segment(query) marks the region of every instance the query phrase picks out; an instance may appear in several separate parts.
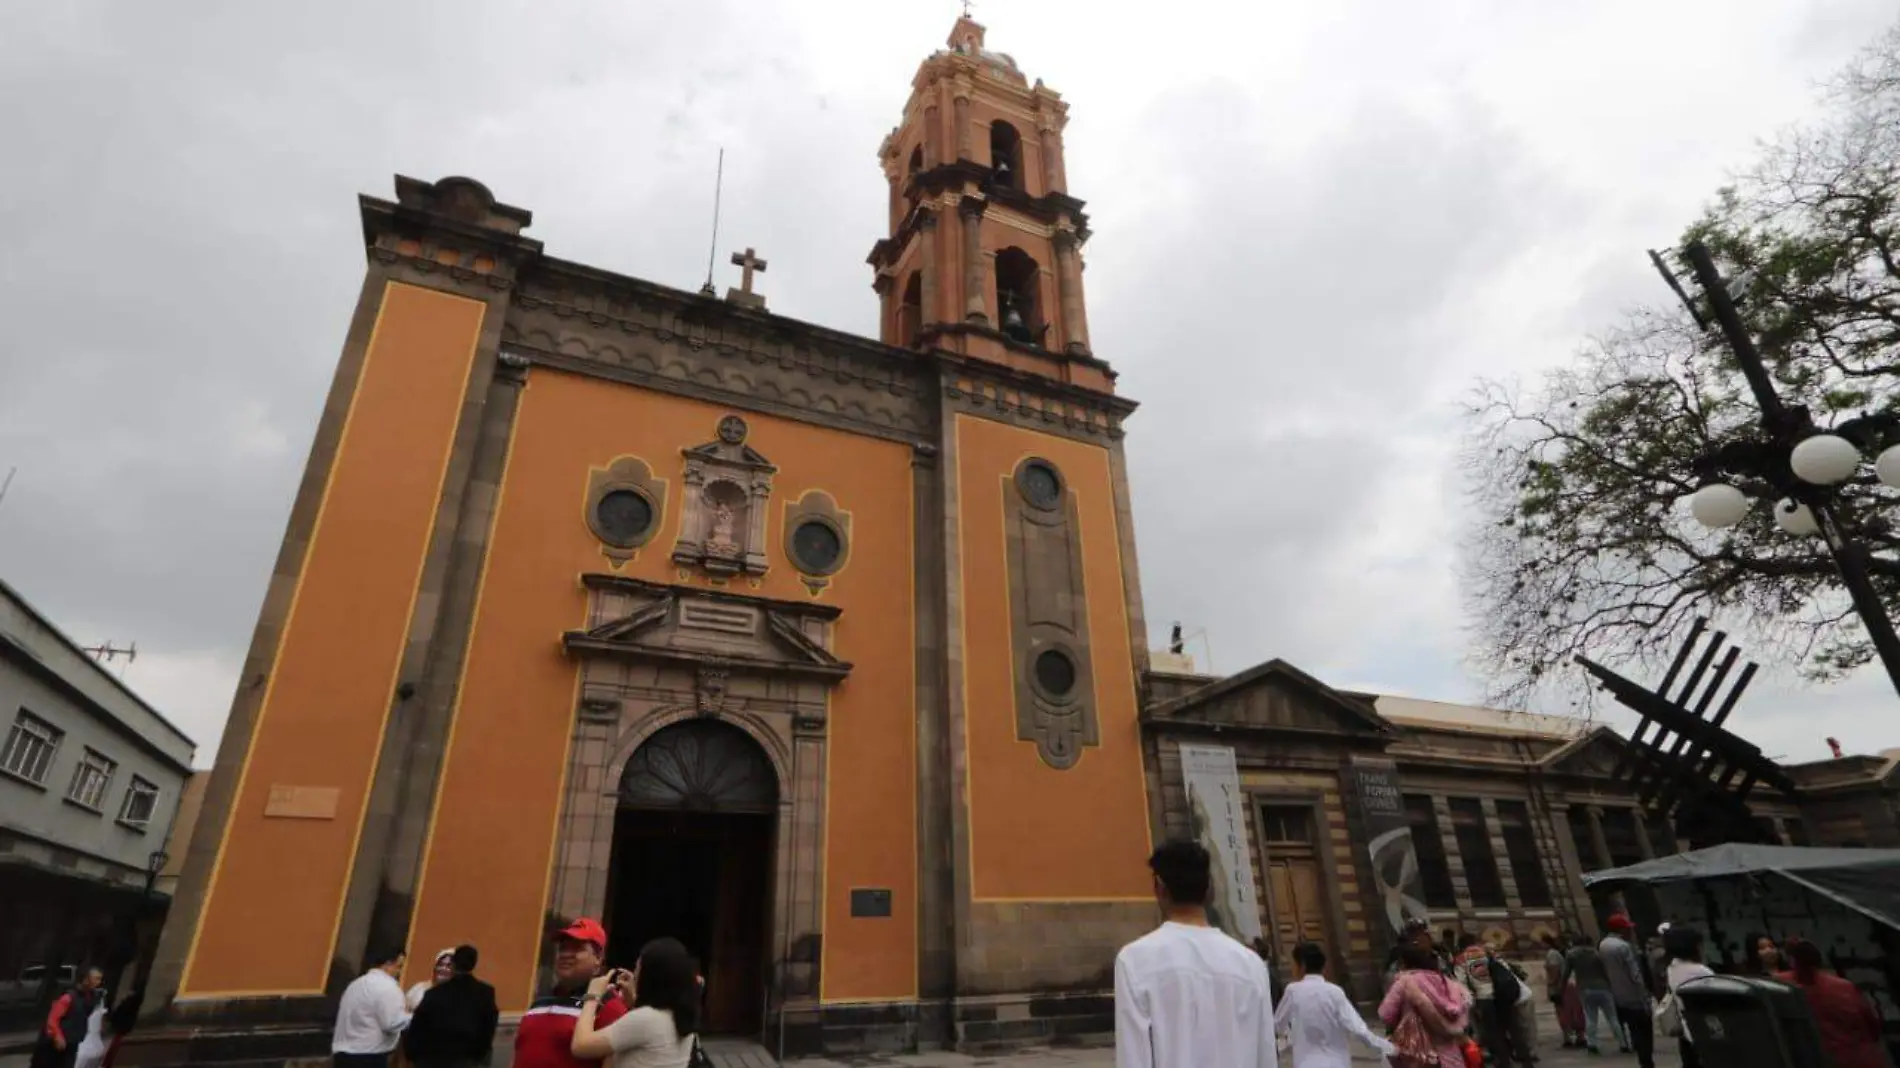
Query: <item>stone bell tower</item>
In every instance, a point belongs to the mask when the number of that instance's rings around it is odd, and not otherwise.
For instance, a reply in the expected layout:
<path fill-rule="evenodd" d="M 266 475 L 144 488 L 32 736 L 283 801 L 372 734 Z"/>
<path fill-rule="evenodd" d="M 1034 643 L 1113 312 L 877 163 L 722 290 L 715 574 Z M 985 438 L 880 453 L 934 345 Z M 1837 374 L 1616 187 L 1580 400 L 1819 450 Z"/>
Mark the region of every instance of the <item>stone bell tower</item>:
<path fill-rule="evenodd" d="M 877 243 L 869 257 L 881 303 L 881 338 L 901 347 L 936 347 L 1001 363 L 1060 381 L 1102 390 L 1112 389 L 1113 373 L 1092 354 L 1087 330 L 1080 251 L 1089 234 L 1083 202 L 1067 194 L 1062 135 L 1068 108 L 1055 91 L 1028 81 L 1012 57 L 985 48 L 985 28 L 966 15 L 956 22 L 947 44 L 921 64 L 901 123 L 884 141 L 879 155 L 890 186 L 889 236 Z"/>

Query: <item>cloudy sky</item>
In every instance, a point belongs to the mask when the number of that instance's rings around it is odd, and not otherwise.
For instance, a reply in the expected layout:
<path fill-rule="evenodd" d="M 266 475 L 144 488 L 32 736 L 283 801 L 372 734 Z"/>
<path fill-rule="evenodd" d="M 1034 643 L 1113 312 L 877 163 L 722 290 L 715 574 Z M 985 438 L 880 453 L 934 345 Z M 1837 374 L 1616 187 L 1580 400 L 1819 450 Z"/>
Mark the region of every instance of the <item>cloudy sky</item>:
<path fill-rule="evenodd" d="M 689 289 L 702 280 L 715 153 L 727 148 L 723 246 L 755 246 L 772 261 L 763 286 L 777 312 L 860 333 L 876 330 L 867 254 L 884 220 L 886 195 L 874 151 L 900 114 L 917 61 L 943 42 L 958 9 L 951 0 L 650 0 L 641 4 L 331 3 L 13 4 L 0 45 L 0 471 L 20 469 L 0 511 L 0 573 L 79 640 L 139 643 L 125 678 L 194 735 L 209 763 L 364 266 L 355 194 L 392 195 L 391 175 L 471 175 L 536 215 L 532 231 L 555 255 Z M 1566 5 L 1502 0 L 1121 3 L 1104 0 L 986 0 L 977 6 L 991 41 L 1071 101 L 1068 174 L 1095 220 L 1087 280 L 1094 343 L 1142 405 L 1128 437 L 1147 612 L 1158 635 L 1175 618 L 1208 635 L 1193 651 L 1224 673 L 1279 655 L 1336 684 L 1452 701 L 1475 699 L 1452 564 L 1461 520 L 1457 403 L 1477 376 L 1528 376 L 1568 355 L 1632 304 L 1664 298 L 1642 250 L 1669 241 L 1760 138 L 1813 112 L 1814 86 L 1893 19 L 1893 0 L 1602 0 Z M 1774 755 L 1819 759 L 1829 732 L 1859 752 L 1900 744 L 1892 694 L 1877 673 L 1819 692 L 1772 671 L 1734 720 Z"/>

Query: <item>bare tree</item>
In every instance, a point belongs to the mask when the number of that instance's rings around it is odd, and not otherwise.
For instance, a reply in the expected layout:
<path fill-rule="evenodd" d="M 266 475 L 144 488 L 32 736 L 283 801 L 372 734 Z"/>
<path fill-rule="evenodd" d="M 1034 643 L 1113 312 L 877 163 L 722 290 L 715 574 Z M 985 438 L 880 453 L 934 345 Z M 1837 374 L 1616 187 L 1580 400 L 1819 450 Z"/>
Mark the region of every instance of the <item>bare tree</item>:
<path fill-rule="evenodd" d="M 1463 570 L 1478 666 L 1492 679 L 1492 699 L 1519 704 L 1548 686 L 1564 687 L 1575 655 L 1632 656 L 1652 662 L 1677 647 L 1694 617 L 1707 614 L 1748 632 L 1757 649 L 1800 666 L 1810 678 L 1835 678 L 1867 662 L 1873 655 L 1821 542 L 1779 531 L 1770 508 L 1757 506 L 1737 528 L 1706 532 L 1687 517 L 1685 498 L 1699 486 L 1694 461 L 1725 443 L 1757 437 L 1759 413 L 1721 338 L 1703 334 L 1679 308 L 1638 312 L 1529 393 L 1485 382 L 1469 405 L 1473 429 L 1463 458 L 1478 518 L 1464 545 Z M 1778 138 L 1683 237 L 1703 240 L 1743 281 L 1743 311 L 1785 401 L 1808 406 L 1823 427 L 1868 411 L 1900 412 L 1900 29 L 1897 24 L 1828 86 L 1826 118 Z M 1873 553 L 1872 570 L 1883 600 L 1900 602 L 1900 540 L 1888 515 L 1900 496 L 1864 473 L 1842 488 L 1842 517 Z M 1771 487 L 1753 484 L 1750 496 L 1771 496 Z"/>

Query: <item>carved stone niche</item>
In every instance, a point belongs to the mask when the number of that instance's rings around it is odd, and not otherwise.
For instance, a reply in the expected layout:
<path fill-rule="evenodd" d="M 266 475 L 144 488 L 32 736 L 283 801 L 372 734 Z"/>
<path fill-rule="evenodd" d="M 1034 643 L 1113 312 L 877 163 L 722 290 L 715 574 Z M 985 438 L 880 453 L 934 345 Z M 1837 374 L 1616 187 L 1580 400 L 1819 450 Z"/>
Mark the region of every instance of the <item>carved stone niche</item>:
<path fill-rule="evenodd" d="M 583 717 L 591 703 L 619 697 L 622 708 L 635 713 L 642 707 L 691 707 L 702 717 L 784 716 L 798 733 L 823 732 L 828 688 L 849 675 L 853 666 L 830 653 L 833 627 L 841 609 L 831 605 L 777 599 L 725 590 L 674 586 L 616 575 L 596 573 L 581 576 L 590 594 L 589 626 L 563 635 L 565 649 L 584 660 Z"/>
<path fill-rule="evenodd" d="M 667 485 L 665 480 L 654 477 L 648 464 L 639 458 L 623 455 L 606 467 L 591 469 L 585 503 L 585 520 L 590 530 L 602 543 L 602 552 L 617 569 L 633 558 L 660 530 L 664 517 Z"/>
<path fill-rule="evenodd" d="M 833 498 L 823 490 L 813 489 L 787 505 L 781 539 L 784 552 L 803 583 L 812 594 L 817 595 L 849 562 L 851 543 L 851 514 L 839 508 Z"/>
<path fill-rule="evenodd" d="M 683 515 L 672 559 L 681 566 L 697 567 L 714 576 L 763 576 L 768 567 L 765 551 L 765 521 L 776 466 L 745 444 L 749 429 L 742 417 L 730 413 L 719 421 L 716 440 L 683 450 Z"/>
<path fill-rule="evenodd" d="M 1099 745 L 1079 523 L 1074 497 L 1059 470 L 1048 460 L 1033 456 L 1020 462 L 1005 493 L 1006 544 L 1015 671 L 1018 739 L 1035 742 L 1039 757 L 1052 768 L 1069 769 L 1080 760 L 1083 747 Z"/>

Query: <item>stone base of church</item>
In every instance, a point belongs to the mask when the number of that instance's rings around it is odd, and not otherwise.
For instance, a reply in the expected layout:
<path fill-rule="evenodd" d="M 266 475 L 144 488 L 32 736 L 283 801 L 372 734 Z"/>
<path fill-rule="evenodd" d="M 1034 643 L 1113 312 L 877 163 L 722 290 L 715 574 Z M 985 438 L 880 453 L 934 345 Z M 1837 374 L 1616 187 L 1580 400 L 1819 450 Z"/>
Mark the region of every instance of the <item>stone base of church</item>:
<path fill-rule="evenodd" d="M 785 1018 L 784 1047 L 786 1056 L 874 1054 L 948 1048 L 971 1054 L 985 1054 L 1029 1046 L 1101 1044 L 1113 1039 L 1113 993 L 1101 992 L 1032 993 L 910 1002 L 832 1005 L 788 1010 Z M 776 1045 L 776 1034 L 768 1035 L 768 1045 Z"/>

